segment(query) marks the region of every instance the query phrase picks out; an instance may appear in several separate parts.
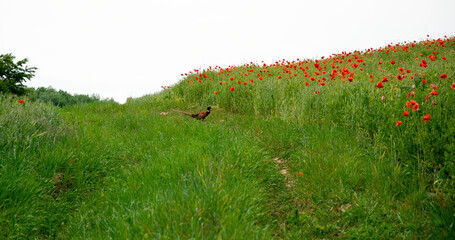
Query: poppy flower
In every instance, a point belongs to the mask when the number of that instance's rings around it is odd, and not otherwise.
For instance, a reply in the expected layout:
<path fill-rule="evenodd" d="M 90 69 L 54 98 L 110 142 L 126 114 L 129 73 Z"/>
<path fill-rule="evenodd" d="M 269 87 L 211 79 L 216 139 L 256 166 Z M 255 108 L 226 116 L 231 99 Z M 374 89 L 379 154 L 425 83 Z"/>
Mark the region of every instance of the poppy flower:
<path fill-rule="evenodd" d="M 427 80 L 423 79 L 422 82 L 423 84 L 427 84 Z"/>
<path fill-rule="evenodd" d="M 377 88 L 383 88 L 384 87 L 382 83 L 383 82 L 378 82 L 376 85 Z"/>
<path fill-rule="evenodd" d="M 455 83 L 452 83 L 452 84 L 451 88 L 454 89 L 455 89 Z"/>
<path fill-rule="evenodd" d="M 309 86 L 309 83 L 307 82 L 304 83 L 306 84 L 304 85 Z M 455 87 L 455 82 L 454 85 Z"/>
<path fill-rule="evenodd" d="M 387 77 L 383 77 L 382 83 L 383 82 L 388 82 L 388 81 Z"/>
<path fill-rule="evenodd" d="M 397 62 L 394 61 L 389 62 L 393 65 Z"/>
<path fill-rule="evenodd" d="M 303 172 L 299 172 L 299 175 L 303 175 Z"/>
<path fill-rule="evenodd" d="M 323 86 L 326 85 L 326 84 L 327 83 L 323 82 L 318 83 Z"/>
<path fill-rule="evenodd" d="M 321 93 L 318 91 L 313 92 L 316 94 L 317 94 Z"/>
<path fill-rule="evenodd" d="M 442 79 L 446 79 L 447 78 L 447 74 L 443 73 L 442 73 L 440 77 Z"/>
<path fill-rule="evenodd" d="M 419 105 L 420 104 L 416 103 L 412 105 L 412 110 L 414 111 L 418 111 L 419 109 Z"/>
<path fill-rule="evenodd" d="M 22 100 L 17 101 L 20 103 L 24 103 L 26 101 Z"/>
<path fill-rule="evenodd" d="M 403 114 L 403 116 L 407 117 L 409 114 L 409 112 L 408 111 L 404 111 Z"/>
<path fill-rule="evenodd" d="M 434 90 L 429 94 L 434 95 L 438 95 L 438 92 Z"/>
<path fill-rule="evenodd" d="M 218 92 L 215 91 L 215 95 L 218 95 Z"/>
<path fill-rule="evenodd" d="M 348 78 L 349 82 L 353 82 L 353 77 L 350 77 Z"/>
<path fill-rule="evenodd" d="M 408 100 L 406 103 L 406 108 L 407 106 L 410 110 L 412 106 L 412 105 Z"/>
<path fill-rule="evenodd" d="M 403 122 L 398 120 L 396 123 L 396 126 L 402 125 L 403 123 Z"/>
<path fill-rule="evenodd" d="M 233 88 L 232 86 L 230 89 L 231 92 L 235 90 L 234 86 Z"/>
<path fill-rule="evenodd" d="M 401 80 L 405 79 L 405 76 L 403 75 L 397 74 L 397 79 L 401 81 Z"/>
<path fill-rule="evenodd" d="M 408 93 L 407 98 L 411 97 L 410 96 L 414 97 L 415 95 L 415 93 L 416 92 L 412 91 Z"/>
<path fill-rule="evenodd" d="M 423 120 L 424 122 L 428 122 L 430 119 L 430 114 L 428 114 L 424 116 Z"/>
<path fill-rule="evenodd" d="M 231 81 L 234 80 L 234 77 L 231 77 L 230 79 Z"/>
<path fill-rule="evenodd" d="M 260 75 L 259 80 L 263 80 L 263 77 L 261 76 Z"/>

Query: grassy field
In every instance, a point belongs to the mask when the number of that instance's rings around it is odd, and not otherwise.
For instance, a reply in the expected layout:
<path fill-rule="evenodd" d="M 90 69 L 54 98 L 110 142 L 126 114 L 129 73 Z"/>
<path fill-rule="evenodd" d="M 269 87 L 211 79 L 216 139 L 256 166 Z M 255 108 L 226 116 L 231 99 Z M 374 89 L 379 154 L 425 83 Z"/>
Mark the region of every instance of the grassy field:
<path fill-rule="evenodd" d="M 0 96 L 0 238 L 13 239 L 301 239 L 328 239 L 339 238 L 362 239 L 453 239 L 455 235 L 455 53 L 455 37 L 389 45 L 382 48 L 330 55 L 320 59 L 281 61 L 271 64 L 248 64 L 223 68 L 217 66 L 182 74 L 182 80 L 174 86 L 166 87 L 160 93 L 130 100 L 125 104 L 102 102 L 57 108 L 46 103 L 27 101 L 20 103 L 14 96 Z M 176 109 L 189 112 L 203 111 L 210 104 L 213 112 L 204 121 L 198 121 L 172 111 Z"/>

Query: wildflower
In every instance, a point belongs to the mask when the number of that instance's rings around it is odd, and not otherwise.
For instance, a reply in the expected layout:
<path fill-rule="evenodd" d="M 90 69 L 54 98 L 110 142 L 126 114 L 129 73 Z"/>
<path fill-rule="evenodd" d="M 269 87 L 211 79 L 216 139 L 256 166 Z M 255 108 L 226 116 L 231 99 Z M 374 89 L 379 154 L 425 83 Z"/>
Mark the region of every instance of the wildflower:
<path fill-rule="evenodd" d="M 385 96 L 382 96 L 381 99 L 383 101 L 385 101 Z"/>
<path fill-rule="evenodd" d="M 250 82 L 254 82 L 254 80 L 252 79 L 250 79 Z"/>
<path fill-rule="evenodd" d="M 441 58 L 444 60 L 446 60 L 446 57 L 444 56 Z"/>
<path fill-rule="evenodd" d="M 24 100 L 20 100 L 17 102 L 21 103 L 25 103 L 25 101 Z"/>
<path fill-rule="evenodd" d="M 234 80 L 234 77 L 231 77 L 230 79 L 231 81 Z"/>
<path fill-rule="evenodd" d="M 382 83 L 383 82 L 378 82 L 376 85 L 377 88 L 383 88 L 384 87 Z"/>
<path fill-rule="evenodd" d="M 388 82 L 388 81 L 387 77 L 383 77 L 382 83 L 383 82 Z"/>
<path fill-rule="evenodd" d="M 407 117 L 409 114 L 409 112 L 408 111 L 404 111 L 403 114 L 403 116 Z"/>
<path fill-rule="evenodd" d="M 434 84 L 432 84 L 429 86 L 433 89 L 439 89 L 439 87 Z"/>
<path fill-rule="evenodd" d="M 438 95 L 438 92 L 434 90 L 429 94 L 434 95 Z"/>
<path fill-rule="evenodd" d="M 397 62 L 394 61 L 389 62 L 393 65 Z"/>
<path fill-rule="evenodd" d="M 350 77 L 348 78 L 349 82 L 353 82 L 353 77 Z"/>
<path fill-rule="evenodd" d="M 263 77 L 261 76 L 260 75 L 259 80 L 263 80 Z"/>
<path fill-rule="evenodd" d="M 299 172 L 299 175 L 303 175 L 303 172 Z"/>
<path fill-rule="evenodd" d="M 247 85 L 247 82 L 245 81 L 242 83 L 245 85 Z"/>
<path fill-rule="evenodd" d="M 326 84 L 327 83 L 323 82 L 318 83 L 323 86 L 326 85 Z"/>
<path fill-rule="evenodd" d="M 304 85 L 309 86 L 309 83 L 307 82 L 304 83 L 306 84 Z M 454 85 L 455 87 L 455 82 Z"/>
<path fill-rule="evenodd" d="M 220 81 L 219 84 L 222 85 L 222 81 Z"/>
<path fill-rule="evenodd" d="M 406 108 L 407 106 L 410 110 L 412 106 L 412 105 L 408 100 L 406 103 Z"/>
<path fill-rule="evenodd" d="M 405 76 L 403 75 L 397 74 L 397 79 L 401 81 L 401 80 L 405 79 Z"/>
<path fill-rule="evenodd" d="M 414 111 L 418 111 L 419 109 L 419 105 L 416 101 L 415 104 L 412 104 L 412 110 Z M 411 102 L 413 101 L 412 99 Z"/>
<path fill-rule="evenodd" d="M 235 90 L 234 86 L 233 88 L 232 86 L 230 89 L 231 92 Z"/>
<path fill-rule="evenodd" d="M 396 126 L 398 127 L 398 126 L 403 124 L 403 122 L 399 120 L 396 122 Z"/>
<path fill-rule="evenodd" d="M 316 94 L 317 94 L 321 93 L 318 91 L 313 92 Z"/>
<path fill-rule="evenodd" d="M 412 91 L 408 93 L 407 98 L 411 97 L 410 96 L 414 97 L 415 95 L 415 93 L 416 92 Z"/>
<path fill-rule="evenodd" d="M 452 84 L 451 88 L 454 89 L 455 89 L 455 83 L 452 83 Z"/>
<path fill-rule="evenodd" d="M 443 73 L 442 73 L 440 77 L 442 79 L 446 79 L 447 78 L 447 74 Z"/>
<path fill-rule="evenodd" d="M 215 95 L 218 95 L 218 92 L 215 91 Z"/>
<path fill-rule="evenodd" d="M 423 84 L 427 84 L 427 80 L 423 79 L 422 82 Z"/>
<path fill-rule="evenodd" d="M 424 122 L 428 122 L 430 119 L 430 114 L 428 114 L 424 116 L 423 120 Z"/>

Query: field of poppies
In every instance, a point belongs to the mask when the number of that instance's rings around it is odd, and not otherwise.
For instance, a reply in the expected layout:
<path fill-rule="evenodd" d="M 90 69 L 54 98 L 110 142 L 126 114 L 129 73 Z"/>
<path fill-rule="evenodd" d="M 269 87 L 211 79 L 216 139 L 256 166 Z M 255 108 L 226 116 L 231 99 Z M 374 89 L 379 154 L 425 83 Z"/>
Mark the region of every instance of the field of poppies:
<path fill-rule="evenodd" d="M 216 66 L 183 73 L 181 81 L 174 86 L 164 86 L 160 93 L 133 99 L 122 105 L 111 102 L 99 102 L 59 108 L 46 103 L 30 101 L 27 97 L 0 96 L 0 238 L 23 239 L 37 238 L 126 239 L 323 239 L 343 238 L 364 239 L 452 239 L 455 235 L 455 58 L 454 37 L 389 44 L 381 48 L 338 53 L 316 59 L 279 60 L 272 64 L 256 63 L 225 67 Z M 209 105 L 213 111 L 205 121 L 198 121 L 172 111 L 176 109 L 189 112 L 199 112 Z"/>

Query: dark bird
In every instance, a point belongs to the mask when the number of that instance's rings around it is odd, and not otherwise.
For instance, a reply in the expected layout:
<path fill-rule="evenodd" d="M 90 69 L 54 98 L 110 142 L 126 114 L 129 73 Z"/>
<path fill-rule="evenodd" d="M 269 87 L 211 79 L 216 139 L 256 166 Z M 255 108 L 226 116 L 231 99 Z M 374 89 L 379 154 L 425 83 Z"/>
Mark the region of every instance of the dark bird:
<path fill-rule="evenodd" d="M 202 111 L 198 113 L 194 113 L 194 114 L 183 112 L 178 110 L 174 110 L 174 111 L 182 114 L 187 115 L 193 118 L 195 118 L 199 120 L 203 120 L 210 114 L 211 106 L 208 106 L 206 111 Z"/>

